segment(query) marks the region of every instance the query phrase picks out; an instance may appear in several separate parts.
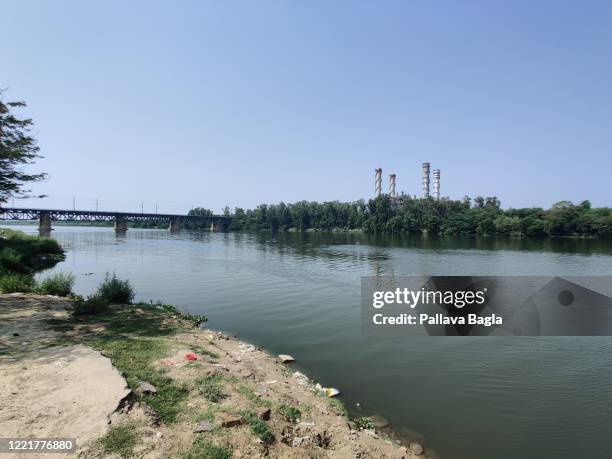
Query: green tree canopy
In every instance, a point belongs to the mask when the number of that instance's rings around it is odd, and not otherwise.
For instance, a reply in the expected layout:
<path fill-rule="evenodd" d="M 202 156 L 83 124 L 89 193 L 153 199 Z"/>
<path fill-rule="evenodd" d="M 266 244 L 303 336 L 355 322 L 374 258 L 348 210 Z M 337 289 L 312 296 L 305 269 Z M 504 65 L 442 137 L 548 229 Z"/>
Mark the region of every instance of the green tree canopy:
<path fill-rule="evenodd" d="M 4 93 L 0 92 L 0 203 L 7 202 L 10 197 L 28 197 L 29 189 L 25 188 L 26 184 L 45 179 L 46 173 L 32 174 L 25 172 L 25 167 L 40 157 L 37 142 L 30 134 L 33 123 L 30 118 L 19 118 L 13 111 L 26 106 L 24 101 L 5 102 L 1 99 Z"/>

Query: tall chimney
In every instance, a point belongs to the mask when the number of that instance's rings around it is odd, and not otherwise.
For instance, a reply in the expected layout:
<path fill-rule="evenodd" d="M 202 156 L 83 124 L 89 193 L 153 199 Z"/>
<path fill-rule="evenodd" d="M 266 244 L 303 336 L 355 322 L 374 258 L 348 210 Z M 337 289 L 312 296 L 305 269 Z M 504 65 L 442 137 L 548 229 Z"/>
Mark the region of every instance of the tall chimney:
<path fill-rule="evenodd" d="M 439 169 L 435 169 L 434 171 L 433 169 L 433 195 L 434 199 L 439 200 L 440 198 L 440 171 Z"/>
<path fill-rule="evenodd" d="M 382 168 L 376 168 L 375 171 L 375 196 L 377 197 L 381 196 L 382 173 Z"/>
<path fill-rule="evenodd" d="M 422 181 L 422 196 L 425 200 L 426 199 L 430 197 L 430 163 L 425 161 L 422 165 L 422 172 L 423 176 Z"/>
<path fill-rule="evenodd" d="M 389 196 L 394 197 L 396 196 L 395 186 L 396 184 L 396 175 L 394 174 L 390 174 L 389 177 Z"/>

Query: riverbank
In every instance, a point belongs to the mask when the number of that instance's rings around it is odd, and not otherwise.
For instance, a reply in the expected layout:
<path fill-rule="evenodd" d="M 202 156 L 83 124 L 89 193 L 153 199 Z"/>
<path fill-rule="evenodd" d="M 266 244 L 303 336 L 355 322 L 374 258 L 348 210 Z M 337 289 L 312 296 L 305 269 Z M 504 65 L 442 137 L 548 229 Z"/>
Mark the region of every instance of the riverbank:
<path fill-rule="evenodd" d="M 427 457 L 417 443 L 403 445 L 384 432 L 384 422 L 369 419 L 349 420 L 341 403 L 322 394 L 313 381 L 262 350 L 222 333 L 194 328 L 193 323 L 168 306 L 143 304 L 113 307 L 103 314 L 75 317 L 68 312 L 72 302 L 54 297 L 25 294 L 0 295 L 0 358 L 6 371 L 0 376 L 3 412 L 0 422 L 7 427 L 7 436 L 76 436 L 80 457 L 284 457 L 317 457 L 408 458 Z M 95 387 L 106 387 L 102 393 Z M 109 425 L 99 419 L 110 419 Z"/>

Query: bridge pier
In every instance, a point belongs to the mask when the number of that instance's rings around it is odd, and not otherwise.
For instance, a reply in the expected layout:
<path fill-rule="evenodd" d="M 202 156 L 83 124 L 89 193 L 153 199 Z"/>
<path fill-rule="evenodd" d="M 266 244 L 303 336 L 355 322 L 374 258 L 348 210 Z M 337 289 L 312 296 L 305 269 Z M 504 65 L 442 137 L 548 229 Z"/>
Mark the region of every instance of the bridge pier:
<path fill-rule="evenodd" d="M 128 228 L 127 225 L 127 221 L 121 217 L 117 217 L 115 220 L 114 225 L 114 229 L 116 234 L 124 234 L 126 233 Z"/>
<path fill-rule="evenodd" d="M 224 230 L 223 223 L 222 221 L 214 221 L 214 219 L 211 223 L 210 230 L 212 232 L 221 232 Z"/>
<path fill-rule="evenodd" d="M 49 236 L 51 233 L 52 229 L 51 222 L 51 218 L 50 214 L 45 212 L 41 212 L 39 218 L 39 234 L 42 236 Z"/>
<path fill-rule="evenodd" d="M 180 219 L 171 219 L 170 222 L 168 230 L 172 233 L 180 231 L 182 225 Z"/>

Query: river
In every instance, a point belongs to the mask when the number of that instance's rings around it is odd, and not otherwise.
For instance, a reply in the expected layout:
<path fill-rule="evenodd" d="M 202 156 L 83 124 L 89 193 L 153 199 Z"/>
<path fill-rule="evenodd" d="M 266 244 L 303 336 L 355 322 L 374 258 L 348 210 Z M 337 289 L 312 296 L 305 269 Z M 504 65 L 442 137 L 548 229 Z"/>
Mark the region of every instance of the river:
<path fill-rule="evenodd" d="M 67 250 L 67 258 L 52 271 L 70 271 L 76 275 L 76 293 L 91 293 L 107 272 L 115 271 L 120 277 L 130 279 L 137 292 L 137 300 L 162 300 L 208 316 L 210 327 L 231 332 L 274 353 L 292 354 L 296 359 L 296 367 L 323 384 L 339 388 L 349 410 L 355 415 L 384 415 L 400 434 L 419 438 L 443 459 L 540 458 L 610 457 L 612 448 L 612 338 L 496 337 L 363 337 L 360 322 L 360 276 L 428 274 L 521 275 L 612 275 L 612 244 L 590 240 L 554 240 L 379 238 L 350 233 L 262 234 L 219 233 L 130 229 L 124 237 L 116 237 L 111 228 L 56 226 L 53 235 Z M 23 227 L 26 232 L 35 232 L 35 227 Z M 358 401 L 363 407 L 361 412 L 354 406 Z"/>

